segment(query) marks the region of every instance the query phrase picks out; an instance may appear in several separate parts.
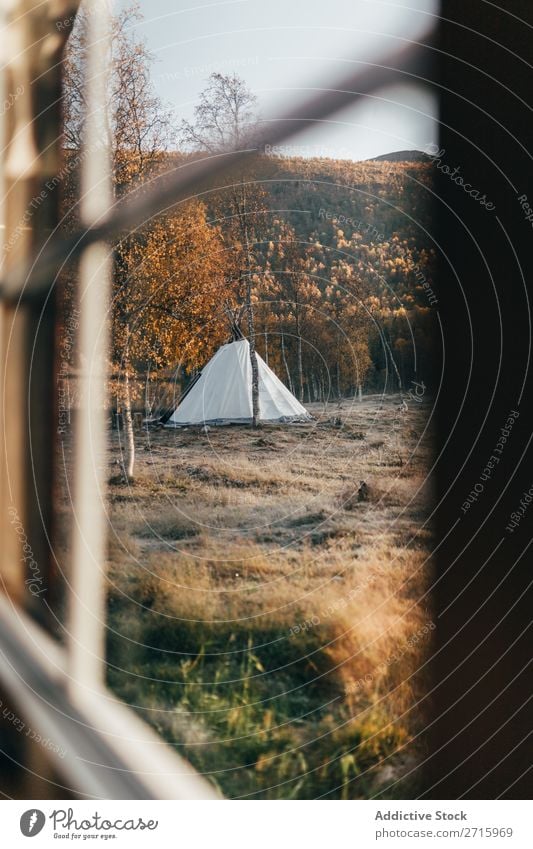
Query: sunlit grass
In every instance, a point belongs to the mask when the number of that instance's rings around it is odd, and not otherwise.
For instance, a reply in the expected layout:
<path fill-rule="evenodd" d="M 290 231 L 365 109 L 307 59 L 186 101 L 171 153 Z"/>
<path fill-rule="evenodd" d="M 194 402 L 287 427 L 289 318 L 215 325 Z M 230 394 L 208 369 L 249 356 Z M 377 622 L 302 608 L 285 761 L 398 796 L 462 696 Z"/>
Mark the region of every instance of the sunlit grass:
<path fill-rule="evenodd" d="M 132 486 L 111 488 L 112 537 L 109 571 L 109 679 L 111 686 L 228 796 L 258 798 L 361 798 L 381 793 L 390 798 L 413 791 L 421 777 L 415 767 L 423 749 L 416 736 L 423 730 L 423 711 L 417 703 L 424 691 L 420 668 L 431 641 L 431 614 L 425 594 L 429 583 L 430 530 L 422 527 L 432 497 L 424 478 L 428 460 L 427 443 L 416 448 L 425 408 L 408 411 L 400 440 L 391 441 L 388 431 L 396 406 L 366 402 L 342 413 L 343 427 L 273 428 L 260 436 L 244 428 L 212 430 L 207 437 L 198 431 L 153 433 Z M 369 500 L 361 503 L 354 496 L 362 479 L 368 482 Z"/>

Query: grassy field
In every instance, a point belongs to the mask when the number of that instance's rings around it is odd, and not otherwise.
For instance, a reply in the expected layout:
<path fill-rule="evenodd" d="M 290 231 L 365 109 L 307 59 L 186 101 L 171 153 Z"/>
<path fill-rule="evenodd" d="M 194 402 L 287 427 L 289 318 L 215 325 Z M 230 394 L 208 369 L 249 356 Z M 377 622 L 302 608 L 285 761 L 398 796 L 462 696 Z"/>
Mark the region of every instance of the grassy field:
<path fill-rule="evenodd" d="M 316 421 L 305 425 L 267 426 L 255 431 L 245 427 L 151 431 L 138 433 L 136 477 L 131 486 L 110 485 L 109 642 L 109 684 L 227 796 L 253 798 L 402 798 L 416 793 L 421 780 L 423 714 L 424 676 L 420 668 L 431 645 L 433 622 L 426 591 L 430 583 L 431 514 L 429 402 L 409 399 L 402 409 L 398 395 L 309 407 Z M 121 434 L 114 432 L 110 449 L 110 477 L 115 473 Z"/>

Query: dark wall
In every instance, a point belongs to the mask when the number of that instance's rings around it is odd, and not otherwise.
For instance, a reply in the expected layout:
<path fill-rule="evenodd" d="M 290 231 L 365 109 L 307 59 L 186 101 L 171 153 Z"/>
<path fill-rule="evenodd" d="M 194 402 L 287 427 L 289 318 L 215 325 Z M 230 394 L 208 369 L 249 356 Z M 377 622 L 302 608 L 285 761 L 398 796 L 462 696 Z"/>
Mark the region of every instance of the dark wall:
<path fill-rule="evenodd" d="M 533 81 L 532 77 L 533 13 L 530 2 L 509 0 L 502 11 L 482 0 L 444 0 L 439 48 L 442 95 L 441 165 L 458 166 L 466 181 L 487 200 L 474 199 L 440 169 L 438 224 L 445 256 L 441 263 L 439 310 L 443 328 L 445 363 L 438 410 L 438 525 L 437 580 L 434 596 L 438 615 L 438 652 L 434 658 L 428 794 L 434 798 L 521 798 L 526 796 L 527 746 L 523 741 L 531 726 L 525 665 L 530 655 L 531 600 L 525 594 L 531 576 L 533 512 L 523 494 L 533 486 L 532 407 L 530 372 L 531 315 L 526 287 L 532 276 L 533 226 L 526 218 L 518 197 L 526 194 L 533 208 L 533 186 L 531 160 Z M 508 528 L 510 518 L 526 505 L 517 527 Z M 502 434 L 512 410 L 519 414 Z"/>

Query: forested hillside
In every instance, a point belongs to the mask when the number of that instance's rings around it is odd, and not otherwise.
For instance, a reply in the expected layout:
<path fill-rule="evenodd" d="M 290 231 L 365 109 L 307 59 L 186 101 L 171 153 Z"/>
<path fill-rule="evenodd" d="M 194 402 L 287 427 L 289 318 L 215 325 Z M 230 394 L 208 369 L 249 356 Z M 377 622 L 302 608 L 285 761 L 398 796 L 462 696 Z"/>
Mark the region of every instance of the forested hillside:
<path fill-rule="evenodd" d="M 407 390 L 412 380 L 429 382 L 430 350 L 437 300 L 434 284 L 435 252 L 430 236 L 432 162 L 421 152 L 405 151 L 363 162 L 285 156 L 291 149 L 265 147 L 257 156 L 211 185 L 200 197 L 177 205 L 133 233 L 123 233 L 115 245 L 112 302 L 112 367 L 126 411 L 131 408 L 128 379 L 134 384 L 139 376 L 175 373 L 178 379 L 177 394 L 227 337 L 237 322 L 258 351 L 301 401 L 310 402 L 373 391 Z M 239 146 L 242 134 L 257 126 L 256 98 L 237 75 L 210 74 L 190 123 L 167 112 L 150 85 L 151 56 L 131 25 L 140 19 L 135 4 L 114 17 L 110 95 L 113 105 L 109 138 L 115 203 L 158 176 L 187 166 L 190 160 Z M 86 17 L 81 15 L 69 43 L 65 69 L 63 197 L 66 229 L 76 224 L 79 174 L 83 159 L 84 102 L 80 94 L 86 58 Z"/>
<path fill-rule="evenodd" d="M 435 250 L 430 237 L 432 164 L 423 162 L 351 161 L 343 160 L 263 157 L 252 175 L 262 199 L 263 212 L 259 217 L 253 251 L 255 262 L 254 289 L 257 316 L 258 350 L 293 387 L 297 385 L 296 368 L 298 337 L 303 337 L 304 398 L 320 399 L 325 391 L 334 396 L 355 391 L 359 382 L 369 389 L 398 388 L 397 368 L 404 389 L 414 379 L 428 381 L 431 338 L 437 299 L 434 285 L 435 269 Z M 219 199 L 207 204 L 208 217 L 219 219 Z"/>
<path fill-rule="evenodd" d="M 436 254 L 430 236 L 431 163 L 261 157 L 252 178 L 258 200 L 251 243 L 254 305 L 258 352 L 302 400 L 321 400 L 365 391 L 408 389 L 412 380 L 430 382 L 430 351 L 438 299 L 434 283 Z M 117 265 L 113 339 L 118 370 L 124 368 L 124 325 L 129 325 L 131 358 L 139 371 L 174 368 L 180 362 L 179 379 L 184 387 L 190 373 L 204 364 L 229 334 L 228 312 L 239 302 L 239 259 L 225 237 L 225 190 L 221 188 L 199 202 L 193 202 L 121 242 L 116 251 Z M 157 156 L 157 171 L 186 166 L 186 154 Z"/>

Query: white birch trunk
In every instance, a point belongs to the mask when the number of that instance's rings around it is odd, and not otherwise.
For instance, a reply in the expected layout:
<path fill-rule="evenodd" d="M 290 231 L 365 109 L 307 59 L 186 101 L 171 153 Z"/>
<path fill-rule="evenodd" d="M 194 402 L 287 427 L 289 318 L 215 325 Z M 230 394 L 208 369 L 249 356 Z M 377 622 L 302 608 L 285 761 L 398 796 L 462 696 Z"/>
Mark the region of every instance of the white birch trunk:
<path fill-rule="evenodd" d="M 130 366 L 129 357 L 129 342 L 127 342 L 124 363 L 124 372 L 125 370 L 123 391 L 124 413 L 125 455 L 124 470 L 127 481 L 133 478 L 135 459 L 135 445 L 133 423 L 131 397 L 131 389 L 129 377 L 129 370 Z"/>

